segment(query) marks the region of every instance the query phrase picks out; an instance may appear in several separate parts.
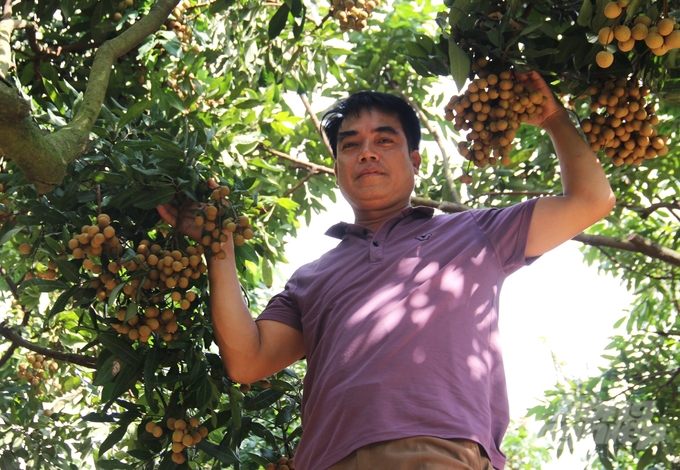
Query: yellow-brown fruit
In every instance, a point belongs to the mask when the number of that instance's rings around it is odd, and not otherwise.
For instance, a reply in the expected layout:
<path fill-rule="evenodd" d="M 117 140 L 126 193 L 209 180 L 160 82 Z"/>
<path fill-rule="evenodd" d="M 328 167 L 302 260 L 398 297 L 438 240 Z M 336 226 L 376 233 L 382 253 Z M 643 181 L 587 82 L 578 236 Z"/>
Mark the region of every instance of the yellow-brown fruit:
<path fill-rule="evenodd" d="M 269 380 L 267 379 L 263 379 L 259 381 L 260 385 L 262 388 L 267 389 L 271 387 L 271 384 Z"/>
<path fill-rule="evenodd" d="M 252 239 L 254 237 L 254 233 L 252 229 L 248 228 L 247 228 L 243 230 L 242 234 L 245 239 L 248 240 Z"/>
<path fill-rule="evenodd" d="M 265 470 L 276 470 L 276 464 L 270 462 L 265 466 Z"/>
<path fill-rule="evenodd" d="M 614 1 L 607 4 L 604 9 L 604 14 L 607 18 L 612 19 L 618 18 L 618 16 L 620 16 L 622 12 L 622 8 L 618 5 L 618 3 Z"/>
<path fill-rule="evenodd" d="M 618 43 L 618 47 L 620 51 L 624 52 L 628 52 L 632 50 L 635 44 L 635 39 L 631 38 L 624 42 L 619 41 Z"/>
<path fill-rule="evenodd" d="M 207 437 L 208 433 L 209 433 L 207 427 L 205 426 L 199 426 L 198 431 L 200 435 L 204 438 Z"/>
<path fill-rule="evenodd" d="M 220 194 L 224 197 L 226 197 L 230 195 L 230 188 L 226 186 L 222 186 L 219 188 Z"/>
<path fill-rule="evenodd" d="M 69 249 L 73 250 L 79 247 L 80 244 L 78 240 L 74 238 L 69 240 L 68 245 Z"/>
<path fill-rule="evenodd" d="M 196 445 L 201 442 L 202 438 L 202 436 L 197 432 L 193 432 L 192 434 L 191 432 L 192 442 L 193 440 L 192 445 Z"/>
<path fill-rule="evenodd" d="M 103 229 L 102 233 L 106 239 L 112 239 L 115 235 L 115 231 L 114 227 L 110 226 L 108 226 Z"/>
<path fill-rule="evenodd" d="M 171 417 L 172 418 L 168 418 L 166 425 L 170 430 L 174 430 L 175 429 L 175 425 L 176 419 Z"/>
<path fill-rule="evenodd" d="M 172 457 L 172 461 L 176 463 L 177 464 L 183 464 L 186 460 L 186 459 L 183 453 L 174 453 L 173 451 Z"/>
<path fill-rule="evenodd" d="M 199 215 L 195 217 L 194 222 L 197 227 L 202 227 L 205 223 L 205 218 Z"/>
<path fill-rule="evenodd" d="M 196 299 L 197 295 L 195 292 L 191 291 L 187 292 L 186 291 L 185 297 L 189 302 L 193 302 Z"/>
<path fill-rule="evenodd" d="M 648 16 L 643 14 L 639 16 L 634 20 L 634 24 L 643 24 L 648 27 L 652 24 L 652 19 Z"/>
<path fill-rule="evenodd" d="M 153 436 L 157 438 L 161 437 L 163 434 L 163 429 L 159 426 L 155 425 L 152 431 Z"/>
<path fill-rule="evenodd" d="M 614 34 L 615 38 L 619 41 L 624 42 L 628 41 L 631 37 L 631 31 L 629 27 L 624 25 L 619 25 L 614 28 Z"/>
<path fill-rule="evenodd" d="M 191 435 L 190 434 L 186 434 L 183 436 L 182 443 L 185 446 L 189 446 L 193 445 L 193 439 Z"/>
<path fill-rule="evenodd" d="M 611 43 L 615 38 L 615 36 L 613 30 L 609 27 L 602 27 L 598 33 L 598 40 L 601 44 L 605 44 L 606 45 Z"/>
<path fill-rule="evenodd" d="M 157 425 L 152 421 L 148 421 L 145 426 L 145 430 L 149 433 L 152 433 L 154 428 Z"/>
<path fill-rule="evenodd" d="M 20 245 L 19 250 L 22 255 L 28 255 L 31 251 L 31 245 L 28 243 L 25 242 Z"/>
<path fill-rule="evenodd" d="M 249 225 L 249 220 L 248 216 L 245 215 L 241 215 L 238 220 L 240 226 L 243 227 L 248 227 Z"/>
<path fill-rule="evenodd" d="M 647 46 L 651 49 L 656 49 L 663 46 L 664 42 L 663 36 L 661 36 L 658 32 L 651 31 L 647 35 L 644 41 Z"/>
<path fill-rule="evenodd" d="M 106 214 L 99 214 L 97 218 L 97 223 L 100 228 L 104 227 L 109 226 L 110 222 L 110 216 Z"/>
<path fill-rule="evenodd" d="M 637 23 L 639 24 L 635 24 L 631 30 L 631 37 L 636 40 L 644 40 L 647 36 L 648 32 L 648 28 L 645 24 L 641 23 Z"/>
<path fill-rule="evenodd" d="M 214 221 L 216 218 L 218 211 L 217 207 L 212 205 L 207 205 L 204 210 L 206 217 L 207 221 Z"/>
<path fill-rule="evenodd" d="M 669 34 L 669 35 L 665 37 L 664 42 L 666 46 L 669 50 L 670 49 L 680 48 L 680 30 L 674 30 L 674 31 Z"/>
<path fill-rule="evenodd" d="M 146 321 L 146 325 L 154 331 L 159 328 L 160 324 L 159 320 L 156 318 L 151 318 Z"/>
<path fill-rule="evenodd" d="M 172 445 L 172 452 L 177 453 L 181 453 L 186 447 L 180 442 L 173 442 Z"/>
<path fill-rule="evenodd" d="M 44 410 L 43 411 L 43 415 L 49 418 L 52 414 L 52 410 L 50 409 L 46 409 Z"/>
<path fill-rule="evenodd" d="M 235 234 L 233 238 L 234 240 L 234 244 L 237 246 L 241 246 L 245 243 L 245 239 L 243 235 L 239 234 Z"/>
<path fill-rule="evenodd" d="M 611 66 L 614 60 L 614 57 L 612 53 L 608 51 L 599 51 L 596 56 L 596 61 L 598 65 L 602 68 L 607 68 Z"/>
<path fill-rule="evenodd" d="M 194 428 L 198 426 L 199 426 L 200 422 L 199 418 L 193 417 L 189 419 L 189 424 L 190 428 Z"/>
<path fill-rule="evenodd" d="M 182 440 L 184 436 L 184 432 L 181 430 L 178 429 L 174 431 L 172 435 L 172 441 L 175 442 L 182 442 Z"/>
<path fill-rule="evenodd" d="M 659 34 L 663 36 L 667 36 L 674 30 L 675 22 L 672 18 L 665 18 L 658 21 L 656 26 Z"/>
<path fill-rule="evenodd" d="M 665 55 L 669 50 L 669 48 L 664 44 L 661 45 L 661 46 L 655 49 L 651 49 L 651 51 L 654 55 L 659 56 Z"/>
<path fill-rule="evenodd" d="M 149 337 L 151 333 L 151 329 L 150 327 L 146 325 L 142 325 L 139 329 L 139 333 L 141 337 Z"/>
<path fill-rule="evenodd" d="M 130 340 L 135 341 L 139 339 L 140 337 L 140 333 L 138 329 L 136 329 L 132 328 L 128 333 L 128 336 Z"/>
<path fill-rule="evenodd" d="M 246 393 L 250 391 L 251 389 L 251 385 L 248 383 L 242 383 L 239 388 L 242 393 Z"/>
<path fill-rule="evenodd" d="M 179 419 L 175 421 L 175 429 L 178 430 L 183 430 L 185 429 L 187 424 L 186 421 L 182 419 Z"/>

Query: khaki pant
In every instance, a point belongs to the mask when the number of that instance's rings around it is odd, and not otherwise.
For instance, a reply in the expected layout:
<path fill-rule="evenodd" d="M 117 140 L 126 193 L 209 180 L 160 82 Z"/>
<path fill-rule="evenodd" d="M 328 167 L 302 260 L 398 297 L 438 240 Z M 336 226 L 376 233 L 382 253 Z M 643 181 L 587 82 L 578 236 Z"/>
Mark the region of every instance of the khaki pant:
<path fill-rule="evenodd" d="M 443 439 L 427 436 L 419 436 L 409 438 L 380 442 L 368 445 L 358 449 L 342 460 L 327 470 L 494 470 L 486 454 L 480 446 L 475 442 L 463 439 Z"/>

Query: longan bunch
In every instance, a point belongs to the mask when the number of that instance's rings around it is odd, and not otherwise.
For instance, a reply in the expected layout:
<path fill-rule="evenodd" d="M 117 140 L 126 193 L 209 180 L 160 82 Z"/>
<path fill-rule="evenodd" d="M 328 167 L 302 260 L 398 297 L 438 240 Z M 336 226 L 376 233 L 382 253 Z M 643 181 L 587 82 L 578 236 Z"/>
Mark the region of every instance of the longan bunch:
<path fill-rule="evenodd" d="M 379 4 L 379 0 L 333 0 L 332 10 L 334 18 L 338 20 L 342 33 L 351 30 L 362 31 L 367 25 L 367 21 L 371 13 Z"/>
<path fill-rule="evenodd" d="M 616 40 L 617 47 L 622 52 L 628 52 L 633 49 L 637 41 L 644 41 L 646 45 L 654 55 L 660 56 L 665 54 L 672 49 L 680 48 L 680 31 L 674 19 L 668 17 L 660 18 L 653 26 L 651 17 L 643 14 L 636 17 L 631 26 L 619 22 L 624 16 L 626 3 L 612 1 L 605 6 L 604 13 L 607 18 L 616 20 L 612 26 L 605 26 L 598 31 L 598 41 L 605 46 L 612 43 Z M 612 53 L 606 49 L 596 54 L 596 62 L 602 68 L 608 68 L 613 63 L 614 57 Z"/>
<path fill-rule="evenodd" d="M 38 276 L 43 279 L 52 280 L 57 279 L 57 265 L 55 261 L 49 260 L 47 265 L 47 269 L 43 271 L 38 271 Z"/>
<path fill-rule="evenodd" d="M 457 96 L 453 96 L 445 108 L 446 119 L 454 122 L 454 129 L 458 131 L 468 131 L 466 141 L 459 142 L 458 149 L 462 156 L 479 167 L 494 165 L 500 160 L 501 164 L 508 166 L 511 162 L 508 155 L 512 147 L 512 142 L 521 123 L 540 113 L 547 100 L 539 90 L 535 91 L 517 82 L 511 69 L 505 69 L 497 73 L 493 72 L 495 68 L 485 57 L 475 62 L 476 75 L 464 93 Z"/>
<path fill-rule="evenodd" d="M 82 259 L 87 255 L 94 257 L 98 257 L 103 252 L 114 255 L 119 255 L 123 252 L 123 248 L 116 234 L 115 228 L 110 225 L 110 217 L 106 214 L 99 214 L 96 225 L 86 225 L 82 226 L 80 234 L 76 235 L 68 241 L 68 246 L 72 251 L 73 258 Z"/>
<path fill-rule="evenodd" d="M 245 240 L 253 239 L 254 233 L 247 216 L 243 215 L 236 217 L 225 217 L 227 213 L 227 208 L 229 204 L 226 198 L 230 194 L 230 190 L 228 186 L 221 186 L 214 189 L 211 195 L 211 201 L 198 210 L 195 219 L 195 224 L 202 229 L 202 238 L 200 243 L 206 251 L 219 259 L 224 259 L 226 254 L 221 247 L 221 242 L 226 242 L 228 238 L 221 230 L 225 230 L 233 234 L 233 243 L 238 246 L 244 245 Z"/>
<path fill-rule="evenodd" d="M 112 19 L 115 21 L 119 21 L 121 20 L 126 9 L 134 6 L 135 0 L 121 0 L 117 5 L 117 11 L 113 14 Z"/>
<path fill-rule="evenodd" d="M 660 120 L 655 114 L 655 105 L 647 102 L 646 97 L 650 91 L 648 87 L 640 85 L 636 79 L 612 78 L 589 87 L 588 92 L 590 96 L 592 113 L 589 118 L 582 120 L 581 126 L 593 150 L 597 151 L 603 149 L 606 156 L 612 159 L 613 165 L 632 164 L 639 165 L 644 160 L 668 154 L 667 137 L 658 133 L 654 127 Z"/>
<path fill-rule="evenodd" d="M 281 456 L 276 463 L 270 462 L 265 466 L 265 470 L 295 470 L 294 458 L 289 458 L 285 456 Z"/>
<path fill-rule="evenodd" d="M 44 378 L 46 380 L 48 372 L 53 373 L 59 368 L 58 364 L 52 360 L 48 360 L 41 354 L 28 353 L 26 357 L 27 361 L 19 364 L 18 369 L 18 378 L 25 378 L 27 382 L 34 386 L 39 386 Z"/>
<path fill-rule="evenodd" d="M 186 461 L 185 448 L 196 445 L 204 438 L 208 436 L 208 428 L 200 424 L 200 420 L 196 417 L 192 417 L 187 420 L 183 419 L 168 418 L 166 425 L 169 430 L 173 431 L 171 436 L 172 442 L 172 461 L 180 465 Z"/>
<path fill-rule="evenodd" d="M 172 11 L 172 18 L 170 18 L 164 23 L 168 30 L 172 30 L 180 41 L 188 41 L 192 35 L 191 31 L 187 25 L 183 21 L 184 11 L 191 6 L 190 0 L 182 0 Z"/>

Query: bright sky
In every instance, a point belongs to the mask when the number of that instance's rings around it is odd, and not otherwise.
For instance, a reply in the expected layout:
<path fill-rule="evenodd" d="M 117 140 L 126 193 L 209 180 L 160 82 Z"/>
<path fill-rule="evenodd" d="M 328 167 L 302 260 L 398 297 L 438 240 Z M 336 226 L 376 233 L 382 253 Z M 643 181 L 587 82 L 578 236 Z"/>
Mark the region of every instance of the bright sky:
<path fill-rule="evenodd" d="M 538 404 L 537 399 L 556 382 L 558 376 L 553 361 L 553 353 L 561 366 L 562 372 L 570 377 L 584 377 L 597 373 L 597 366 L 606 364 L 600 357 L 613 332 L 612 325 L 625 314 L 632 297 L 615 279 L 598 275 L 596 268 L 584 264 L 576 242 L 569 242 L 537 260 L 534 264 L 515 273 L 505 283 L 501 297 L 501 318 L 500 322 L 512 419 L 522 419 L 528 409 Z M 279 267 L 285 280 L 300 266 L 312 261 L 337 244 L 337 240 L 323 235 L 327 228 L 339 221 L 353 222 L 353 215 L 348 205 L 338 193 L 338 203 L 329 207 L 328 211 L 313 218 L 311 227 L 301 227 L 296 238 L 289 240 L 285 254 L 291 264 Z M 585 467 L 581 459 L 590 445 L 584 443 L 577 447 L 577 455 L 572 456 L 566 452 L 559 460 L 545 466 L 543 470 L 572 470 Z"/>

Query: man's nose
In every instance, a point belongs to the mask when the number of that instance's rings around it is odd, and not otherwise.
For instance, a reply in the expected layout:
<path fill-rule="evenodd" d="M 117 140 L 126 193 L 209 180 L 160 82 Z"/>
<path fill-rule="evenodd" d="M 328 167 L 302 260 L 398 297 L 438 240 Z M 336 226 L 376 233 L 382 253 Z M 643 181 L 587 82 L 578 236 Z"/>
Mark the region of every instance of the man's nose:
<path fill-rule="evenodd" d="M 379 160 L 379 156 L 371 146 L 370 142 L 365 142 L 363 145 L 359 154 L 359 161 L 369 161 L 373 160 L 375 161 Z"/>

